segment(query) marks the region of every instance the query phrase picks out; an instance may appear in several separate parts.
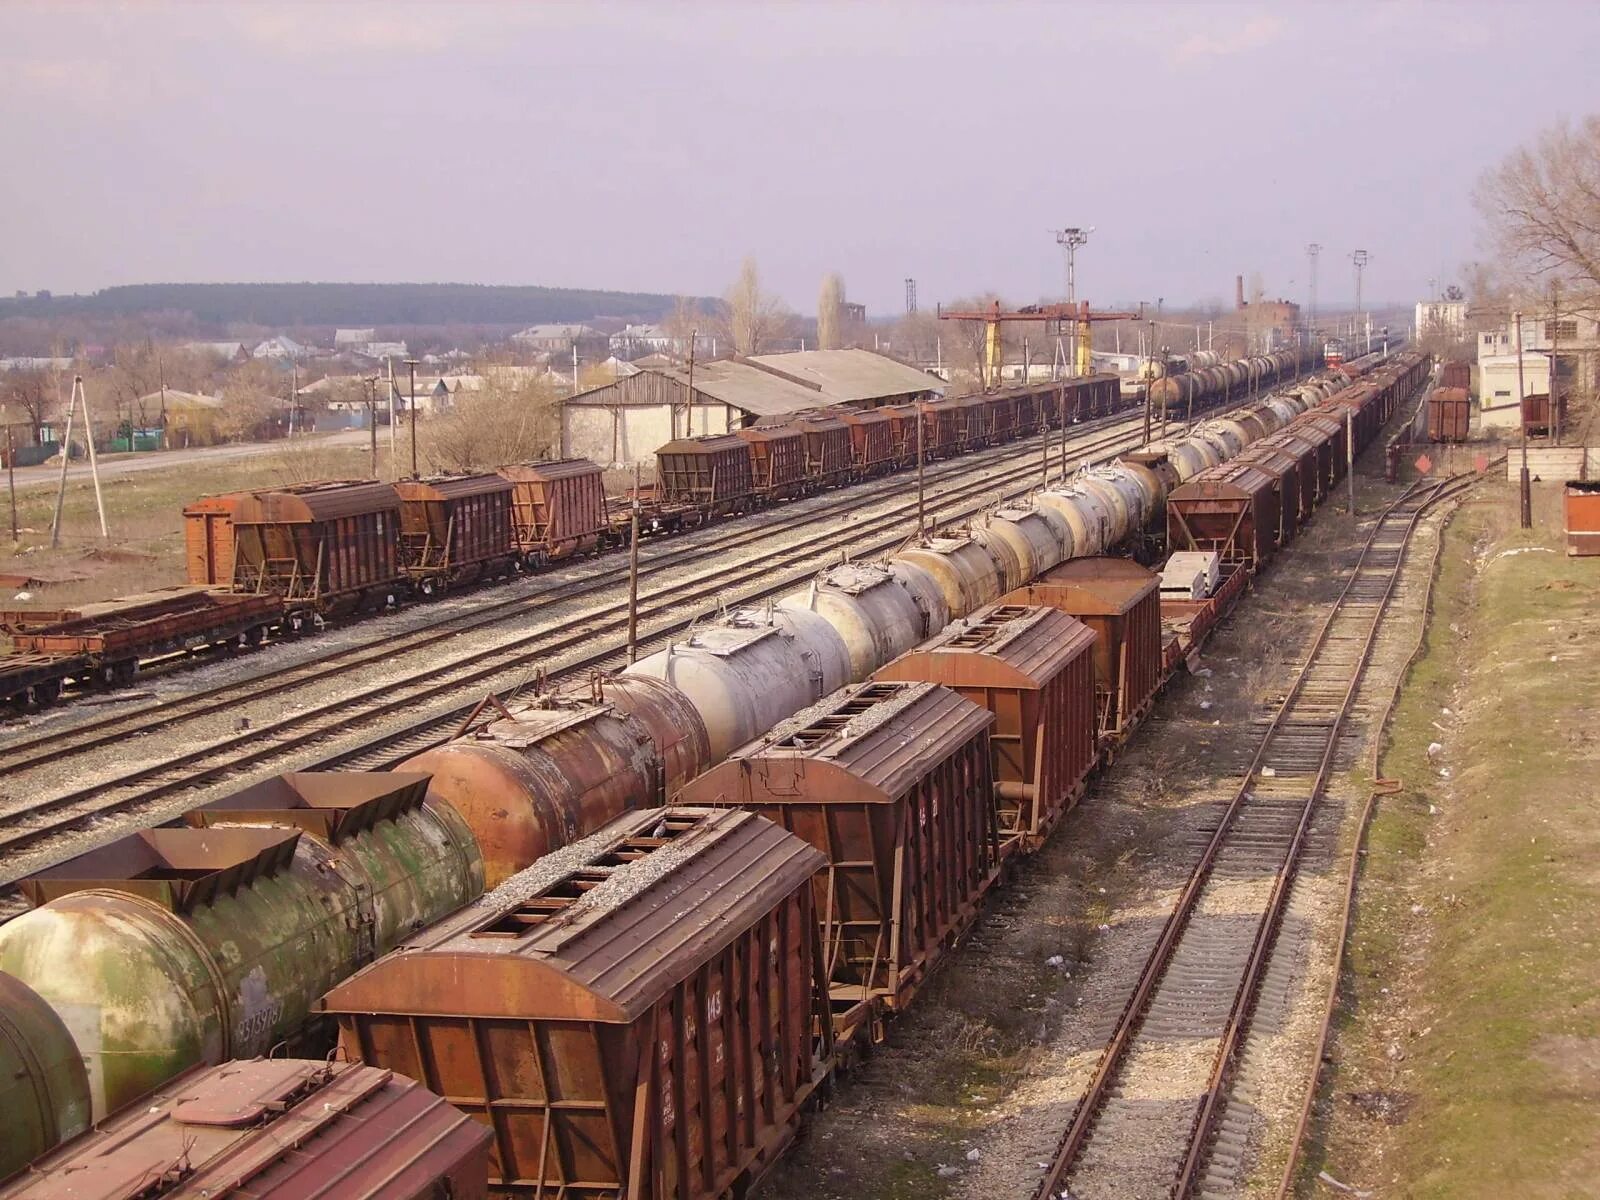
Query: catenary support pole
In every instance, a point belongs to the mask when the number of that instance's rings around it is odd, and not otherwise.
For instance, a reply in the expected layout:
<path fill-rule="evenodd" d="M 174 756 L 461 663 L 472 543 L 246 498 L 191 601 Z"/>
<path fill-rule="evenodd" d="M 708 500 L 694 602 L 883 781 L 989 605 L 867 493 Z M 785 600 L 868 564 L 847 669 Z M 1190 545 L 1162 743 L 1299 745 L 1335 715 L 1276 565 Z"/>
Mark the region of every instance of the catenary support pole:
<path fill-rule="evenodd" d="M 640 495 L 641 477 L 640 466 L 636 462 L 630 513 L 629 567 L 628 629 L 626 662 L 631 666 L 637 659 L 637 628 L 639 545 L 640 533 Z"/>

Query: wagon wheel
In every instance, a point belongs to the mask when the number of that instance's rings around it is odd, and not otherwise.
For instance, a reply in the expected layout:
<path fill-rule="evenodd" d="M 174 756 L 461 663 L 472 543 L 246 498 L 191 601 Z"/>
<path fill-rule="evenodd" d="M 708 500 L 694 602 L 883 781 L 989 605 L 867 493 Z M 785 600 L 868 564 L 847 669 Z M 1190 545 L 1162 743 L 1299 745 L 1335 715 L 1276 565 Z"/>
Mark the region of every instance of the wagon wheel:
<path fill-rule="evenodd" d="M 129 659 L 112 664 L 112 686 L 127 686 L 133 682 L 138 672 L 138 659 Z"/>
<path fill-rule="evenodd" d="M 41 681 L 31 688 L 33 702 L 36 706 L 43 707 L 48 706 L 58 700 L 62 691 L 62 681 L 58 678 Z"/>
<path fill-rule="evenodd" d="M 262 644 L 266 632 L 265 627 L 260 625 L 247 628 L 240 637 L 240 644 L 246 648 L 257 648 Z"/>

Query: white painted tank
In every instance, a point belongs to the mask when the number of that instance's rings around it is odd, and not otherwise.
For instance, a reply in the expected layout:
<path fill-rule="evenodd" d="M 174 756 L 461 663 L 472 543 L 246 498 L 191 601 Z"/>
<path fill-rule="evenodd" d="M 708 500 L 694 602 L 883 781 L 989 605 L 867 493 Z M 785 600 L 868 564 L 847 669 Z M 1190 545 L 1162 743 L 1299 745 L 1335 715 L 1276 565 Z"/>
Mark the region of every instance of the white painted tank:
<path fill-rule="evenodd" d="M 1101 497 L 1076 483 L 1044 489 L 1035 498 L 1040 505 L 1053 508 L 1064 517 L 1071 528 L 1076 558 L 1101 554 L 1107 544 L 1107 533 L 1111 532 L 1114 516 Z"/>
<path fill-rule="evenodd" d="M 1113 464 L 1091 470 L 1084 478 L 1085 483 L 1095 483 L 1109 489 L 1117 498 L 1115 508 L 1121 510 L 1121 537 L 1126 537 L 1143 528 L 1147 517 L 1149 501 L 1144 489 L 1136 478 Z"/>
<path fill-rule="evenodd" d="M 1068 555 L 1066 542 L 1070 542 L 1070 529 L 1059 515 L 1052 513 L 1053 520 L 1046 518 L 1032 503 L 1002 506 L 989 516 L 986 525 L 990 535 L 1008 543 L 1019 562 L 1023 582 L 1033 579 L 1063 561 Z"/>
<path fill-rule="evenodd" d="M 894 559 L 913 564 L 923 569 L 935 582 L 944 598 L 950 620 L 955 620 L 998 598 L 1002 591 L 1001 573 L 989 551 L 970 538 L 937 536 L 895 554 Z"/>
<path fill-rule="evenodd" d="M 883 564 L 912 598 L 923 621 L 922 633 L 919 641 L 924 640 L 941 631 L 950 621 L 950 613 L 943 591 L 932 574 L 922 567 L 911 563 L 888 559 Z"/>
<path fill-rule="evenodd" d="M 1207 350 L 1192 352 L 1187 356 L 1191 370 L 1196 370 L 1214 367 L 1220 364 L 1220 355 L 1215 352 Z"/>
<path fill-rule="evenodd" d="M 796 610 L 823 617 L 841 637 L 848 655 L 851 681 L 863 680 L 880 666 L 931 636 L 912 592 L 885 565 L 872 563 L 848 563 L 825 569 L 806 588 L 782 598 L 777 604 L 781 610 Z"/>
<path fill-rule="evenodd" d="M 1278 430 L 1286 425 L 1296 416 L 1305 410 L 1303 403 L 1296 398 L 1292 399 L 1287 396 L 1275 396 L 1268 399 L 1265 407 L 1274 413 L 1278 420 Z"/>
<path fill-rule="evenodd" d="M 1195 436 L 1204 439 L 1216 448 L 1222 461 L 1226 461 L 1238 455 L 1249 442 L 1249 435 L 1235 422 L 1222 419 L 1216 419 L 1203 423 L 1195 429 Z"/>
<path fill-rule="evenodd" d="M 1140 489 L 1143 496 L 1143 521 L 1147 527 L 1163 520 L 1166 484 L 1161 474 L 1151 468 L 1140 463 L 1119 461 L 1114 468 L 1131 478 Z"/>
<path fill-rule="evenodd" d="M 964 533 L 981 547 L 990 557 L 998 574 L 1000 594 L 1022 586 L 1030 577 L 1026 570 L 1023 555 L 1007 540 L 992 530 L 986 522 L 977 522 L 965 529 Z"/>
<path fill-rule="evenodd" d="M 849 658 L 842 639 L 827 621 L 813 613 L 739 609 L 693 631 L 688 637 L 627 667 L 623 674 L 660 679 L 682 692 L 700 715 L 706 727 L 713 762 L 720 759 L 847 681 Z"/>

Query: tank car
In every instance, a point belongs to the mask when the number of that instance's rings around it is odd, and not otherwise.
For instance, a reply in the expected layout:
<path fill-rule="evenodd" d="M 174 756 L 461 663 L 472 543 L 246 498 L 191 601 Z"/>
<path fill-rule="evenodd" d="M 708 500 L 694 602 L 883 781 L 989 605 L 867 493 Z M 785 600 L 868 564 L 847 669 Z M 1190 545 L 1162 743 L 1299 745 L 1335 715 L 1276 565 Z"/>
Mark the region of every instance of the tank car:
<path fill-rule="evenodd" d="M 887 565 L 871 563 L 845 563 L 824 570 L 805 588 L 780 599 L 779 608 L 800 610 L 821 616 L 840 634 L 849 655 L 850 679 L 864 679 L 873 669 L 937 632 L 948 614 L 941 603 L 935 613 L 909 588 L 904 574 L 896 575 Z"/>
<path fill-rule="evenodd" d="M 30 987 L 10 975 L 0 973 L 0 1112 L 4 1112 L 5 1136 L 0 1138 L 0 1181 L 61 1142 L 87 1129 L 91 1120 L 90 1082 L 73 1036 L 59 1014 Z"/>
<path fill-rule="evenodd" d="M 984 519 L 983 524 L 991 536 L 1005 542 L 1019 562 L 1022 580 L 1030 579 L 1071 556 L 1073 552 L 1071 528 L 1056 510 L 1042 508 L 1031 501 L 1003 504 Z"/>
<path fill-rule="evenodd" d="M 894 554 L 891 561 L 919 570 L 933 582 L 943 599 L 948 619 L 956 619 L 996 599 L 1002 590 L 1004 571 L 987 549 L 971 538 L 954 536 L 932 536 Z"/>

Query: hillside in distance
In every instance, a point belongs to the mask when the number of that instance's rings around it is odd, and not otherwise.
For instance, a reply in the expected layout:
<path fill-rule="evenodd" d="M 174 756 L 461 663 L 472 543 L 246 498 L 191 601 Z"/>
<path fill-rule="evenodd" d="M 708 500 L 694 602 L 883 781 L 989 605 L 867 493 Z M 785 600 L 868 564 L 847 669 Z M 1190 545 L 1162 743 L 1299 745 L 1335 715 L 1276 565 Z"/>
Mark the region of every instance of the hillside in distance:
<path fill-rule="evenodd" d="M 154 313 L 188 313 L 203 325 L 251 324 L 270 327 L 523 324 L 582 321 L 603 316 L 655 322 L 671 312 L 676 297 L 665 294 L 531 286 L 389 283 L 306 283 L 137 284 L 112 287 L 88 294 L 22 296 L 0 299 L 0 317 L 133 317 Z M 702 306 L 718 301 L 701 299 Z"/>

